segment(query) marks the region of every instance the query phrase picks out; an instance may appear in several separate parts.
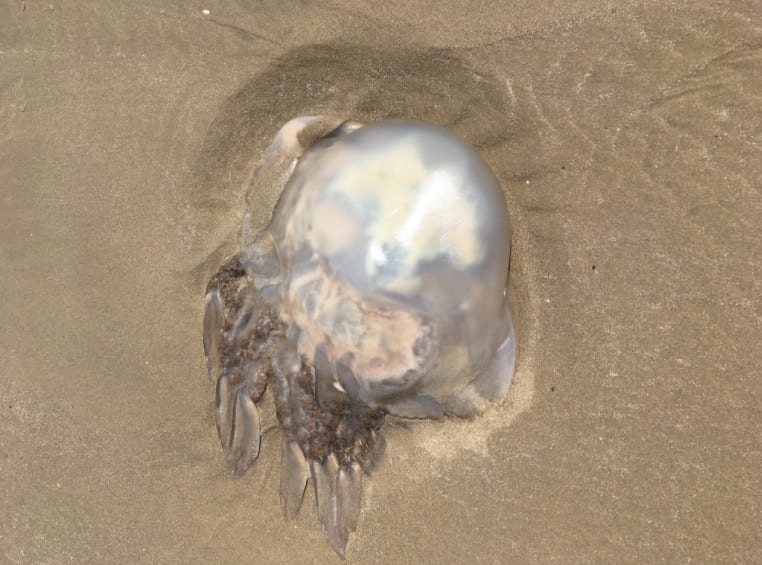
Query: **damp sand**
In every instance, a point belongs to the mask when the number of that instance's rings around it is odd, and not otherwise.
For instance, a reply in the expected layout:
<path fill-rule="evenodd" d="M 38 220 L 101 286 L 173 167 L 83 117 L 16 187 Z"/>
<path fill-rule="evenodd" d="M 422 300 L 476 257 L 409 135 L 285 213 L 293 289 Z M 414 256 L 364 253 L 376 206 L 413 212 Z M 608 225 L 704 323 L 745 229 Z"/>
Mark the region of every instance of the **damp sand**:
<path fill-rule="evenodd" d="M 718 2 L 701 9 L 688 2 L 597 2 L 582 0 L 539 8 L 532 3 L 385 3 L 383 7 L 359 2 L 284 4 L 149 2 L 7 2 L 0 20 L 0 212 L 0 348 L 0 561 L 11 563 L 321 563 L 337 561 L 318 526 L 309 490 L 299 518 L 286 524 L 278 507 L 279 431 L 267 418 L 259 461 L 238 481 L 225 475 L 213 423 L 212 392 L 204 376 L 200 323 L 203 286 L 221 258 L 235 248 L 245 189 L 257 157 L 281 123 L 299 114 L 341 110 L 362 121 L 396 116 L 427 119 L 454 129 L 477 147 L 503 183 L 514 229 L 511 283 L 517 294 L 520 362 L 509 397 L 476 421 L 432 423 L 395 421 L 385 429 L 385 449 L 368 481 L 360 523 L 346 550 L 349 563 L 754 562 L 760 556 L 760 385 L 762 161 L 759 156 L 762 131 L 762 9 L 754 2 Z M 257 196 L 259 220 L 265 223 L 278 193 L 264 190 Z"/>

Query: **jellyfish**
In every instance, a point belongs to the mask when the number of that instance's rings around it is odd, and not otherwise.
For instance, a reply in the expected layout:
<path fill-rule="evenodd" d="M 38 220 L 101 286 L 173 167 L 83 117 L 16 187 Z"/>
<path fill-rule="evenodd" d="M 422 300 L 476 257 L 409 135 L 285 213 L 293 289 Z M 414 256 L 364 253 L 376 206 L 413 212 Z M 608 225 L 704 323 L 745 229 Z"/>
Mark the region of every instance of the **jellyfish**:
<path fill-rule="evenodd" d="M 280 495 L 286 519 L 296 516 L 309 481 L 315 489 L 317 517 L 331 546 L 343 558 L 350 533 L 358 527 L 364 470 L 373 453 L 386 415 L 416 419 L 474 416 L 505 395 L 515 369 L 516 341 L 506 287 L 510 260 L 510 226 L 502 189 L 491 169 L 469 144 L 447 129 L 420 121 L 390 120 L 367 124 L 325 116 L 308 116 L 291 119 L 278 132 L 260 162 L 251 191 L 273 188 L 282 190 L 268 226 L 255 226 L 251 206 L 244 216 L 240 252 L 226 260 L 209 281 L 204 302 L 203 340 L 209 375 L 215 387 L 215 417 L 227 467 L 235 476 L 244 473 L 260 453 L 260 422 L 257 404 L 269 388 L 282 431 Z"/>

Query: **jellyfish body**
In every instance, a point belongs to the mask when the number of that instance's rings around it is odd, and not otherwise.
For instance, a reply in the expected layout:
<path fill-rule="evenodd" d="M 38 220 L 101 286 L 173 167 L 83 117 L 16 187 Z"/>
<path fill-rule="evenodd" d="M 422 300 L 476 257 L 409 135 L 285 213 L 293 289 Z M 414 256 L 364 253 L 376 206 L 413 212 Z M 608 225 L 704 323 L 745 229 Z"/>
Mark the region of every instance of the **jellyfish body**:
<path fill-rule="evenodd" d="M 211 375 L 217 386 L 217 423 L 229 467 L 242 473 L 259 452 L 259 427 L 256 402 L 270 383 L 284 434 L 281 492 L 287 517 L 297 513 L 308 477 L 315 485 L 319 519 L 332 545 L 341 555 L 359 514 L 361 471 L 374 445 L 385 414 L 411 418 L 441 418 L 445 413 L 468 418 L 505 394 L 515 367 L 515 339 L 506 290 L 510 253 L 510 228 L 503 193 L 490 168 L 466 142 L 444 128 L 417 121 L 388 121 L 367 125 L 321 117 L 296 118 L 282 127 L 264 158 L 252 189 L 274 183 L 285 186 L 270 222 L 262 231 L 253 229 L 250 213 L 245 216 L 241 254 L 227 262 L 210 281 L 206 300 L 204 341 Z"/>

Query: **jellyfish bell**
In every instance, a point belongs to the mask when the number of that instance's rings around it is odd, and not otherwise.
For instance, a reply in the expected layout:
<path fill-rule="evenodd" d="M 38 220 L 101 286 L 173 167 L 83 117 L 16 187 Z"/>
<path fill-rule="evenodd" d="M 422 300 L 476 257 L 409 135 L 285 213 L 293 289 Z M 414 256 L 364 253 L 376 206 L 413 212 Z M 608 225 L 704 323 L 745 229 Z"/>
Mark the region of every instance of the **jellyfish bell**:
<path fill-rule="evenodd" d="M 465 141 L 444 128 L 417 121 L 383 121 L 319 139 L 298 158 L 264 237 L 273 242 L 278 260 L 282 307 L 289 324 L 295 324 L 301 334 L 298 345 L 300 355 L 311 357 L 317 347 L 324 347 L 334 367 L 342 359 L 341 371 L 326 376 L 341 385 L 349 394 L 398 416 L 433 417 L 449 411 L 463 416 L 484 409 L 484 401 L 497 399 L 506 389 L 512 376 L 515 344 L 510 313 L 505 294 L 510 248 L 510 229 L 503 193 L 489 166 Z M 244 244 L 243 255 L 258 265 L 268 262 Z M 256 284 L 261 267 L 250 272 Z"/>

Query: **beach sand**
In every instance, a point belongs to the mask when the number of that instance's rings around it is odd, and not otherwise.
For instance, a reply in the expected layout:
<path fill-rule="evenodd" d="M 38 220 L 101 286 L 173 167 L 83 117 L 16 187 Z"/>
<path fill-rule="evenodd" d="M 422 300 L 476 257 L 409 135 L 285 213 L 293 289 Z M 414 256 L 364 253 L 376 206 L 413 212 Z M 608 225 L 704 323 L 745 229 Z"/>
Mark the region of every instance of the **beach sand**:
<path fill-rule="evenodd" d="M 284 521 L 278 499 L 280 432 L 269 414 L 259 459 L 242 479 L 226 475 L 214 426 L 212 389 L 204 374 L 200 309 L 206 281 L 224 256 L 235 250 L 248 181 L 259 155 L 280 125 L 296 115 L 336 112 L 361 120 L 401 117 L 426 119 L 454 129 L 477 147 L 503 184 L 514 231 L 511 281 L 516 293 L 520 362 L 509 396 L 475 421 L 392 422 L 384 430 L 386 448 L 366 485 L 361 521 L 347 548 L 348 563 L 748 563 L 761 561 L 762 300 L 762 9 L 757 2 L 605 1 L 463 3 L 459 2 L 121 2 L 4 2 L 0 11 L 0 287 L 0 563 L 338 563 L 316 520 L 311 490 L 296 521 Z M 278 192 L 264 188 L 258 195 L 257 220 L 266 223 Z"/>

